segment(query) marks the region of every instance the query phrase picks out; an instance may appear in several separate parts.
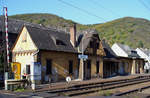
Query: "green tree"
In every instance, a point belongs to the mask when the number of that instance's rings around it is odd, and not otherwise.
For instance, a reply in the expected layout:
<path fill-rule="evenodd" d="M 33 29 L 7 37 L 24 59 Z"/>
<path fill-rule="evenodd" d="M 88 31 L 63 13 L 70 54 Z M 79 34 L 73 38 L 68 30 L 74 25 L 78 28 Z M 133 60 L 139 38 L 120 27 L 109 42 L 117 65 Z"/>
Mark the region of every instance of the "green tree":
<path fill-rule="evenodd" d="M 138 47 L 143 48 L 144 46 L 143 42 L 141 41 L 142 40 L 138 41 Z"/>

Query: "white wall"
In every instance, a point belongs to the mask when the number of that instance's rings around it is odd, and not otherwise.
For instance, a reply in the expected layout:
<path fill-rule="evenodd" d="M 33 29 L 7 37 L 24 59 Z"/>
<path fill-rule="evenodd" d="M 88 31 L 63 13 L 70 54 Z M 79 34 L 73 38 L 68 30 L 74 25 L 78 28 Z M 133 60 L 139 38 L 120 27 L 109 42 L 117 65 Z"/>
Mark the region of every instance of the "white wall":
<path fill-rule="evenodd" d="M 117 56 L 126 57 L 128 57 L 128 54 L 123 50 L 115 43 L 115 45 L 114 43 L 112 47 L 111 47 L 113 51 L 114 51 Z"/>
<path fill-rule="evenodd" d="M 21 76 L 25 74 L 23 73 L 26 72 L 26 65 L 32 65 L 32 62 L 34 62 L 32 54 L 27 54 L 29 55 L 26 54 L 24 55 L 16 55 L 16 61 L 14 62 L 18 62 L 21 63 Z M 32 68 L 31 69 L 32 71 Z"/>
<path fill-rule="evenodd" d="M 150 69 L 150 57 L 143 52 L 143 51 L 138 48 L 136 50 L 138 55 L 142 58 L 146 60 L 147 61 L 149 61 L 145 63 L 144 68 L 145 69 Z"/>

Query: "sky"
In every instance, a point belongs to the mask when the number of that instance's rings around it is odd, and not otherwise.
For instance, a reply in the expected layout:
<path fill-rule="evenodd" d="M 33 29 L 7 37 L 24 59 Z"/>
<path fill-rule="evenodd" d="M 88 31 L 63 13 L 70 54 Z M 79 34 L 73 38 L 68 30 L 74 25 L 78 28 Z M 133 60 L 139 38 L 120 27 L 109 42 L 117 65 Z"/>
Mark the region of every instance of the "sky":
<path fill-rule="evenodd" d="M 114 20 L 119 18 L 128 17 L 128 16 L 131 17 L 144 18 L 150 20 L 150 9 L 149 4 L 150 6 L 150 0 L 0 0 L 0 7 L 1 13 L 0 13 L 2 16 L 2 8 L 3 6 L 7 6 L 8 8 L 8 14 L 9 16 L 18 14 L 35 13 L 47 13 L 54 14 L 58 16 L 62 17 L 66 19 L 72 20 L 81 24 L 92 24 L 103 23 Z"/>

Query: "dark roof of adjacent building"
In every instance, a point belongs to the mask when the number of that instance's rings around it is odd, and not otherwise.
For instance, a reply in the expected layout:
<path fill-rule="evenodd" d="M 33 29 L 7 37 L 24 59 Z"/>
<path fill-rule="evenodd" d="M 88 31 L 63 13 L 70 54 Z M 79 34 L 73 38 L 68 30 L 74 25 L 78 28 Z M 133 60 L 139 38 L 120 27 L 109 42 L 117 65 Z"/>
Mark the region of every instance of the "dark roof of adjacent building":
<path fill-rule="evenodd" d="M 66 33 L 62 32 L 60 32 L 45 28 L 41 28 L 30 26 L 26 26 L 27 29 L 32 39 L 37 47 L 41 50 L 47 50 L 56 51 L 71 52 L 76 53 L 77 51 L 72 45 L 70 42 L 70 35 Z"/>
<path fill-rule="evenodd" d="M 106 41 L 104 40 L 102 40 L 102 44 L 104 51 L 106 55 L 106 56 L 103 57 L 105 58 L 117 58 L 117 56 L 113 51 Z"/>
<path fill-rule="evenodd" d="M 8 33 L 12 33 L 17 34 L 20 32 L 21 32 L 22 27 L 25 25 L 34 26 L 34 27 L 43 28 L 48 28 L 53 30 L 59 31 L 57 30 L 61 31 L 65 31 L 62 29 L 58 29 L 56 30 L 56 26 L 55 28 L 53 27 L 48 26 L 50 27 L 44 27 L 43 25 L 39 24 L 32 23 L 21 20 L 16 19 L 8 18 Z M 5 26 L 1 24 L 4 24 L 4 17 L 0 16 L 0 25 L 1 29 L 0 27 L 0 32 L 2 32 L 2 28 Z"/>
<path fill-rule="evenodd" d="M 21 27 L 22 28 L 24 24 L 32 24 L 21 20 L 20 20 L 8 18 L 8 32 L 11 33 L 17 34 L 21 31 Z M 1 24 L 4 24 L 4 19 L 1 15 L 0 20 L 0 25 L 1 29 L 0 27 L 0 32 L 2 32 L 2 28 L 5 26 Z"/>

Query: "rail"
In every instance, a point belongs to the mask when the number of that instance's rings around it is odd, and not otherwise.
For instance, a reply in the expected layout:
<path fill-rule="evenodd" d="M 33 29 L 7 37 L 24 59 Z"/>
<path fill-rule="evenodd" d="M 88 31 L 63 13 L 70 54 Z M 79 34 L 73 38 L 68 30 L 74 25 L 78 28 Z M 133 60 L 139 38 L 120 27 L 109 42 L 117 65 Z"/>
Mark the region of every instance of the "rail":
<path fill-rule="evenodd" d="M 65 95 L 70 96 L 74 96 L 81 95 L 83 94 L 96 92 L 100 90 L 105 90 L 117 88 L 126 86 L 131 85 L 142 83 L 146 82 L 150 82 L 150 76 L 144 76 L 140 77 L 132 79 L 125 79 L 116 81 L 102 82 L 96 83 L 84 84 L 80 84 L 72 86 L 71 87 L 58 89 L 47 91 L 49 93 L 63 93 L 61 94 L 65 93 Z"/>

